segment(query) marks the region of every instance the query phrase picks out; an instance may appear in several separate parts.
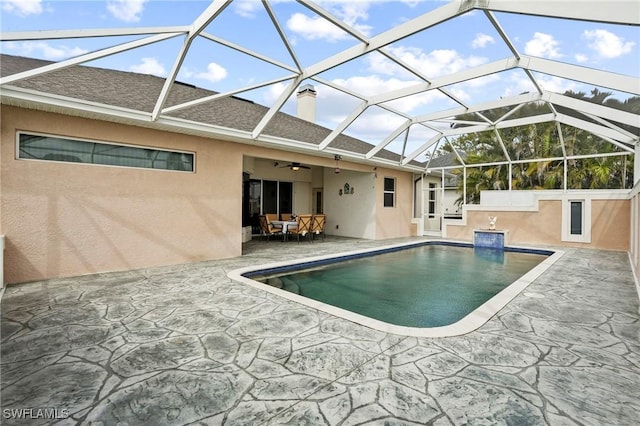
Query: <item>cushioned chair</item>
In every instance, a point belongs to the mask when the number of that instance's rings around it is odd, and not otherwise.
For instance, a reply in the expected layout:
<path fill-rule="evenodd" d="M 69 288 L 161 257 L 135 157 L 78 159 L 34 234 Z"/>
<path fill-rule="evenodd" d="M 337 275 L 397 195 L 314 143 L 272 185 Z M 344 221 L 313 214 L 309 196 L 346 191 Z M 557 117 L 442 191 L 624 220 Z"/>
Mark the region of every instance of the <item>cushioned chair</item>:
<path fill-rule="evenodd" d="M 292 220 L 292 213 L 281 213 L 280 216 L 280 220 L 284 221 L 288 221 Z"/>
<path fill-rule="evenodd" d="M 323 214 L 315 214 L 312 219 L 311 229 L 312 237 L 316 239 L 316 236 L 321 235 L 324 242 L 325 236 L 325 230 L 326 216 Z"/>
<path fill-rule="evenodd" d="M 288 232 L 293 235 L 296 235 L 299 243 L 300 241 L 300 236 L 305 237 L 311 237 L 311 225 L 312 215 L 308 214 L 301 214 L 296 217 L 297 227 L 288 229 Z"/>
<path fill-rule="evenodd" d="M 266 216 L 269 223 L 270 223 L 273 221 L 277 221 L 278 219 L 278 214 L 274 213 L 266 213 L 265 216 Z"/>
<path fill-rule="evenodd" d="M 282 228 L 278 228 L 273 226 L 268 219 L 267 215 L 260 215 L 259 218 L 260 226 L 262 234 L 266 237 L 268 243 L 270 236 L 275 235 L 282 234 Z"/>

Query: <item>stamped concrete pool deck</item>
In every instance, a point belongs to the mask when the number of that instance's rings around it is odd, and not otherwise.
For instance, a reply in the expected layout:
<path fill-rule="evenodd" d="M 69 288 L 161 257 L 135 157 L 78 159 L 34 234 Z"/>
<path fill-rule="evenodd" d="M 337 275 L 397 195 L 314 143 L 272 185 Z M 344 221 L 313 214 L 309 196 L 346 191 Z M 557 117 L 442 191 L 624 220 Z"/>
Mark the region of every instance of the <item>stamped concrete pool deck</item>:
<path fill-rule="evenodd" d="M 242 267 L 416 240 L 374 241 L 330 238 L 323 242 L 288 242 L 255 240 L 246 244 L 241 258 L 55 280 L 8 286 L 2 300 L 1 338 L 2 424 L 203 425 L 384 425 L 432 424 L 437 425 L 637 425 L 640 403 L 640 326 L 639 301 L 627 253 L 571 249 L 502 310 L 478 330 L 458 337 L 428 338 L 410 337 L 376 331 L 229 279 L 227 272 Z"/>

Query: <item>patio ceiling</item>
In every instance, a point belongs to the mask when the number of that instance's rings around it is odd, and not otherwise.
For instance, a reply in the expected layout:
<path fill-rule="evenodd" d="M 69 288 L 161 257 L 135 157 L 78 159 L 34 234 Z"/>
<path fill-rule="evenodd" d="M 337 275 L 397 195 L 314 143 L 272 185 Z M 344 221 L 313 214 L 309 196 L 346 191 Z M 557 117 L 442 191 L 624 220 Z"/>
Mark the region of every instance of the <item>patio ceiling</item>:
<path fill-rule="evenodd" d="M 424 159 L 440 142 L 466 133 L 487 131 L 499 133 L 501 129 L 542 122 L 556 122 L 562 138 L 561 125 L 581 128 L 616 146 L 621 155 L 632 154 L 640 139 L 640 115 L 566 96 L 546 83 L 549 78 L 568 80 L 628 97 L 640 96 L 640 68 L 630 75 L 524 54 L 518 50 L 515 38 L 501 23 L 515 16 L 544 20 L 545 30 L 572 21 L 580 21 L 618 27 L 640 27 L 640 4 L 636 1 L 556 1 L 454 0 L 370 37 L 312 1 L 299 1 L 300 8 L 335 26 L 348 35 L 350 47 L 311 61 L 297 47 L 297 41 L 280 22 L 277 2 L 263 2 L 262 6 L 287 57 L 283 60 L 229 40 L 217 33 L 217 22 L 224 20 L 230 1 L 213 1 L 190 25 L 156 27 L 52 30 L 1 33 L 0 41 L 5 42 L 101 38 L 113 44 L 71 58 L 0 78 L 2 97 L 41 103 L 64 102 L 16 88 L 15 84 L 23 80 L 77 65 L 91 63 L 126 52 L 143 52 L 146 47 L 169 40 L 177 40 L 173 64 L 151 111 L 125 112 L 129 119 L 151 125 L 179 128 L 172 113 L 237 95 L 248 96 L 260 90 L 279 89 L 279 94 L 250 132 L 212 126 L 195 121 L 180 121 L 181 132 L 190 129 L 205 132 L 214 137 L 222 135 L 258 144 L 262 143 L 331 157 L 338 152 L 343 158 L 366 162 L 380 162 L 380 152 L 387 149 L 400 155 L 394 166 L 416 171 L 423 171 L 430 166 Z M 215 94 L 173 105 L 166 103 L 184 65 L 202 44 L 222 46 L 270 68 L 271 72 L 255 75 L 255 80 L 268 75 L 264 81 L 216 90 Z M 474 23 L 467 34 L 451 34 L 451 37 L 474 37 L 474 27 L 481 24 L 492 30 L 506 55 L 452 72 L 429 75 L 427 70 L 405 59 L 401 52 L 434 36 L 433 29 L 471 17 Z M 348 109 L 332 120 L 318 123 L 331 130 L 317 146 L 303 143 L 293 147 L 292 141 L 265 134 L 265 130 L 279 112 L 285 112 L 301 85 L 312 83 L 318 92 L 331 90 L 349 98 Z M 373 55 L 393 67 L 397 75 L 403 75 L 402 85 L 381 85 L 375 92 L 359 90 L 338 77 L 350 70 L 347 65 Z M 466 86 L 489 78 L 508 79 L 513 77 L 527 80 L 530 90 L 511 95 L 496 93 L 472 99 L 462 95 Z M 374 134 L 358 133 L 354 124 L 368 115 L 373 114 L 395 124 L 389 132 Z M 346 152 L 336 149 L 334 142 L 343 133 L 358 138 L 372 145 L 368 152 Z M 402 101 L 423 100 L 429 97 L 439 98 L 440 110 L 402 108 Z M 549 113 L 528 117 L 510 118 L 522 105 L 532 104 L 547 105 Z M 119 108 L 101 105 L 101 113 L 122 118 L 125 113 Z M 506 107 L 508 112 L 493 121 L 484 112 Z M 462 115 L 475 117 L 461 123 L 454 119 Z"/>

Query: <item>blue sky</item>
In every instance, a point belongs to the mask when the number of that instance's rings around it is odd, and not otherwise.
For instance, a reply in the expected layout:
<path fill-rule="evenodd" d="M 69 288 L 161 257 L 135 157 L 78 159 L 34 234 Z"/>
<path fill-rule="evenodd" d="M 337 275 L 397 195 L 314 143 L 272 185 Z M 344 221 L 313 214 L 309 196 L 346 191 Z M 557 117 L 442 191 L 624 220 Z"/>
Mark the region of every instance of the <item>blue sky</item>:
<path fill-rule="evenodd" d="M 621 26 L 497 13 L 495 17 L 521 53 L 638 77 L 640 73 L 640 31 L 639 27 Z M 1 32 L 67 29 L 149 27 L 188 25 L 208 7 L 208 1 L 131 0 L 79 1 L 0 0 Z M 512 54 L 482 12 L 471 12 L 389 45 L 387 50 L 431 79 L 508 57 Z M 178 80 L 221 92 L 289 75 L 287 71 L 239 53 L 205 39 L 197 39 L 193 44 L 178 76 Z M 302 66 L 306 67 L 355 45 L 359 42 L 308 9 L 294 1 L 271 1 L 271 6 Z M 236 0 L 205 29 L 207 33 L 238 44 L 291 66 L 293 61 L 261 2 Z M 319 5 L 369 38 L 444 5 L 444 1 L 317 1 Z M 320 77 L 352 90 L 372 96 L 414 84 L 420 80 L 378 53 L 367 55 L 322 73 Z M 163 76 L 168 75 L 183 40 L 176 38 L 95 61 L 91 65 Z M 31 42 L 3 42 L 0 46 L 3 53 L 33 57 L 56 61 L 137 38 L 132 37 L 88 39 L 74 39 Z M 468 103 L 482 102 L 535 90 L 523 71 L 508 71 L 503 73 L 455 85 L 447 88 L 457 98 Z M 405 120 L 379 108 L 370 108 L 345 131 L 376 145 Z M 360 101 L 326 86 L 308 80 L 317 89 L 317 122 L 334 128 Z M 432 92 L 389 103 L 393 108 L 410 115 L 423 114 L 458 105 L 442 94 Z M 286 86 L 286 82 L 237 95 L 270 107 Z M 574 81 L 536 74 L 545 89 L 561 92 L 570 90 L 590 92 L 593 88 Z M 431 130 L 416 128 L 408 140 L 409 148 L 423 142 Z M 295 98 L 286 103 L 282 111 L 295 114 Z M 589 1 L 575 2 L 577 7 L 588 7 Z M 627 98 L 626 94 L 613 93 L 620 99 Z"/>

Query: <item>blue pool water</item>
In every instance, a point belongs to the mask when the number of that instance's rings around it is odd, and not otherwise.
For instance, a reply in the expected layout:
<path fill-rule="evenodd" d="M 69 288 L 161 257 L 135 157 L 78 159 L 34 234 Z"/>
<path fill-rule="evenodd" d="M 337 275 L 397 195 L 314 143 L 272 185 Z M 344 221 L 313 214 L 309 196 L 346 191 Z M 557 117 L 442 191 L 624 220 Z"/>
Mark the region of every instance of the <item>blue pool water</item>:
<path fill-rule="evenodd" d="M 452 324 L 460 320 L 548 257 L 552 253 L 541 251 L 529 252 L 467 247 L 456 245 L 427 244 L 416 247 L 326 264 L 308 264 L 297 270 L 278 269 L 252 272 L 249 276 L 253 279 L 293 293 L 391 324 L 412 327 L 434 327 Z"/>

